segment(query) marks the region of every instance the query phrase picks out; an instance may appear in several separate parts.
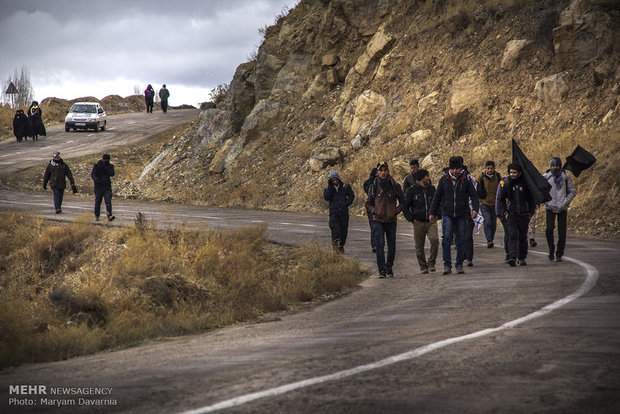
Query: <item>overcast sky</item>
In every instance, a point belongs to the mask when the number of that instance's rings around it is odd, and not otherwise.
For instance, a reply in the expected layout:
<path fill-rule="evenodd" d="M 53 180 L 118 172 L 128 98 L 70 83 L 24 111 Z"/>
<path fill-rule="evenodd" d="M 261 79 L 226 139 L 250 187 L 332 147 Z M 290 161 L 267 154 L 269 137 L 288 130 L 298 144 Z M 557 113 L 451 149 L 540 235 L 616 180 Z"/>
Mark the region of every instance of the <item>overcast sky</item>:
<path fill-rule="evenodd" d="M 197 104 L 208 100 L 210 90 L 219 84 L 229 83 L 237 66 L 246 61 L 262 40 L 257 29 L 274 24 L 276 16 L 287 11 L 299 1 L 292 0 L 131 0 L 0 0 L 0 79 L 3 83 L 13 72 L 25 65 L 29 70 L 36 101 L 52 96 L 67 99 L 90 96 L 101 99 L 114 93 L 123 97 L 134 94 L 134 86 L 139 85 L 142 92 L 149 82 L 158 91 L 164 82 L 170 91 L 169 104 Z"/>

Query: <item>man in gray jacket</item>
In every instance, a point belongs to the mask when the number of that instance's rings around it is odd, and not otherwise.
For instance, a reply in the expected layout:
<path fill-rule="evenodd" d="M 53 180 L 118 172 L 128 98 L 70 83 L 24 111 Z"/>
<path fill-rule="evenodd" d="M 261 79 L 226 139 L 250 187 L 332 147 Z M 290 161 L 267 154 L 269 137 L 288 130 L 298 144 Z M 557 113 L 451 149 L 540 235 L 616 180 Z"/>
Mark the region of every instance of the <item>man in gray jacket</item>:
<path fill-rule="evenodd" d="M 555 157 L 550 162 L 550 169 L 543 175 L 551 185 L 551 191 L 550 189 L 551 200 L 545 203 L 546 211 L 546 235 L 549 252 L 548 256 L 551 261 L 561 262 L 565 249 L 567 229 L 567 212 L 569 205 L 576 195 L 576 190 L 571 179 L 562 169 L 562 163 L 560 158 Z M 558 240 L 556 248 L 554 238 L 554 234 L 556 219 L 558 228 Z"/>

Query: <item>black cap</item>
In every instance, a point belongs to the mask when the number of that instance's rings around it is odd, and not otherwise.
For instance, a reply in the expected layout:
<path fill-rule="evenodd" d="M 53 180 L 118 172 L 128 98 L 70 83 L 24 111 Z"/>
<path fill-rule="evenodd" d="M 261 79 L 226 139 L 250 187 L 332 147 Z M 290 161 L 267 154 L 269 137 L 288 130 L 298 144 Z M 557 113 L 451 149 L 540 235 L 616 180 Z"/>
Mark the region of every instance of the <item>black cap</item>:
<path fill-rule="evenodd" d="M 103 154 L 102 159 L 105 160 L 110 160 L 110 155 L 108 154 Z"/>
<path fill-rule="evenodd" d="M 461 169 L 463 164 L 462 159 L 462 157 L 458 156 L 452 156 L 449 161 L 449 169 Z"/>
<path fill-rule="evenodd" d="M 419 169 L 416 173 L 416 177 L 417 181 L 420 181 L 424 178 L 429 175 L 429 174 L 428 170 L 423 169 Z"/>

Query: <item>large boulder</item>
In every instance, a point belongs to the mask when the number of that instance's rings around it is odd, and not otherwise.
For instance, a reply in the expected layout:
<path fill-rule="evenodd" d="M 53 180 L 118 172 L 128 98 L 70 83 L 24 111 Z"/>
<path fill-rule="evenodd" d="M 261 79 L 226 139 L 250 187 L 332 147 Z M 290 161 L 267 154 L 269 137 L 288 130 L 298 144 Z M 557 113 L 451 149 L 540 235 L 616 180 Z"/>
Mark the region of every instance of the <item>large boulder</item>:
<path fill-rule="evenodd" d="M 569 92 L 569 88 L 564 79 L 564 73 L 559 73 L 542 79 L 535 84 L 535 92 L 538 98 L 547 103 L 554 103 L 559 104 L 565 99 Z"/>
<path fill-rule="evenodd" d="M 316 172 L 317 172 L 330 165 L 335 165 L 340 162 L 343 157 L 342 149 L 335 147 L 320 147 L 313 150 L 308 161 L 311 169 Z"/>
<path fill-rule="evenodd" d="M 231 103 L 230 109 L 238 113 L 243 117 L 247 116 L 251 111 L 255 103 L 255 80 L 256 62 L 248 62 L 240 65 L 237 68 L 230 84 L 229 94 Z"/>
<path fill-rule="evenodd" d="M 343 129 L 348 132 L 351 138 L 355 137 L 363 125 L 371 123 L 379 114 L 386 104 L 386 99 L 380 94 L 370 90 L 367 90 L 362 93 L 349 104 L 343 116 Z"/>
<path fill-rule="evenodd" d="M 527 45 L 530 44 L 530 41 L 523 39 L 518 40 L 512 40 L 508 42 L 504 51 L 503 57 L 501 63 L 501 68 L 506 70 L 510 70 L 514 69 L 517 65 L 521 56 L 522 52 Z"/>

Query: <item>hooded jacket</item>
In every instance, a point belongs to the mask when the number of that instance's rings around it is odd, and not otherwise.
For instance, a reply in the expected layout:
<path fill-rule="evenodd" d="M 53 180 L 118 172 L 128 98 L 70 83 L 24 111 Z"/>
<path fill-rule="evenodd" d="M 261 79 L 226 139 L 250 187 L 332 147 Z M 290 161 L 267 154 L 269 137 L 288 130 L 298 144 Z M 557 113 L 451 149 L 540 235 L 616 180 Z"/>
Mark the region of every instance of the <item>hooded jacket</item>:
<path fill-rule="evenodd" d="M 423 222 L 427 222 L 429 221 L 428 217 L 430 213 L 430 207 L 436 190 L 434 186 L 430 184 L 424 187 L 418 183 L 408 188 L 405 192 L 404 198 L 405 198 L 403 214 L 408 221 L 412 222 L 415 220 Z"/>
<path fill-rule="evenodd" d="M 455 218 L 470 215 L 470 206 L 469 201 L 471 198 L 471 209 L 479 212 L 479 197 L 472 181 L 466 171 L 462 170 L 456 178 L 456 180 L 453 179 L 448 169 L 439 181 L 430 209 L 430 214 L 434 216 L 449 216 Z"/>
<path fill-rule="evenodd" d="M 44 174 L 43 184 L 44 188 L 49 182 L 51 189 L 66 189 L 66 183 L 65 176 L 70 180 L 71 186 L 75 185 L 73 177 L 70 169 L 68 165 L 61 159 L 56 162 L 53 158 L 48 165 Z"/>
<path fill-rule="evenodd" d="M 380 222 L 393 222 L 397 221 L 397 217 L 404 207 L 404 198 L 401 186 L 389 175 L 387 178 L 383 180 L 377 176 L 369 188 L 368 197 L 365 203 L 366 210 L 373 215 L 373 220 Z"/>
<path fill-rule="evenodd" d="M 534 199 L 523 177 L 521 176 L 514 180 L 508 177 L 500 181 L 497 198 L 497 213 L 503 218 L 506 213 L 516 215 L 529 216 L 533 216 L 536 206 Z"/>
<path fill-rule="evenodd" d="M 323 195 L 325 200 L 329 201 L 329 211 L 330 215 L 335 214 L 337 215 L 348 214 L 348 208 L 353 202 L 355 197 L 352 188 L 348 185 L 344 184 L 337 173 L 330 173 L 328 180 L 328 186 L 324 190 Z M 338 180 L 338 185 L 334 186 L 331 181 L 335 178 Z"/>
<path fill-rule="evenodd" d="M 110 177 L 115 176 L 114 165 L 107 161 L 103 160 L 99 160 L 93 167 L 91 171 L 91 177 L 93 180 L 95 189 L 102 190 L 111 189 L 111 181 Z"/>
<path fill-rule="evenodd" d="M 550 196 L 551 196 L 551 200 L 545 203 L 546 209 L 551 211 L 556 214 L 567 210 L 570 204 L 576 195 L 576 190 L 569 175 L 562 170 L 560 174 L 561 178 L 556 183 L 556 178 L 551 171 L 547 171 L 543 176 L 551 185 Z"/>

